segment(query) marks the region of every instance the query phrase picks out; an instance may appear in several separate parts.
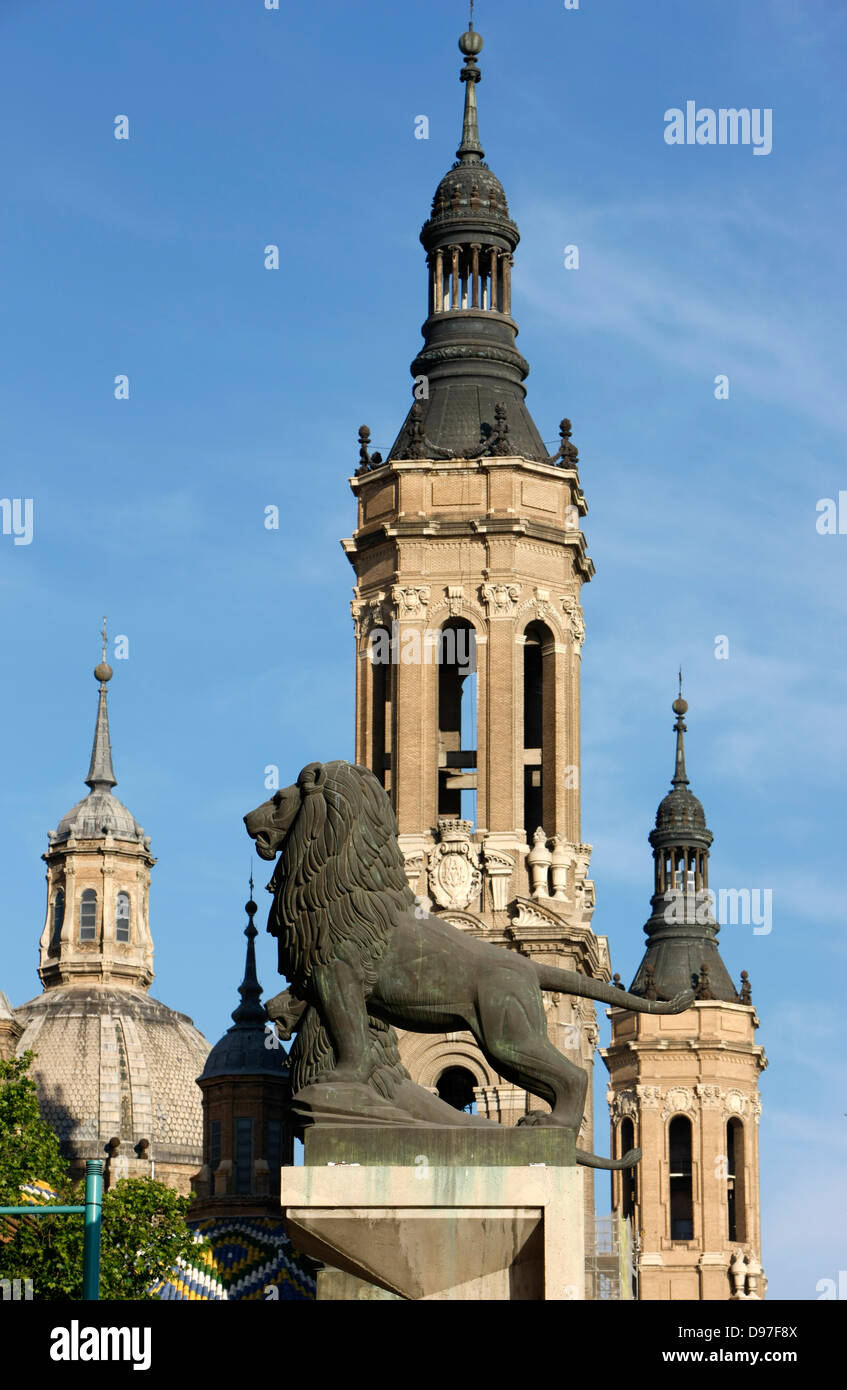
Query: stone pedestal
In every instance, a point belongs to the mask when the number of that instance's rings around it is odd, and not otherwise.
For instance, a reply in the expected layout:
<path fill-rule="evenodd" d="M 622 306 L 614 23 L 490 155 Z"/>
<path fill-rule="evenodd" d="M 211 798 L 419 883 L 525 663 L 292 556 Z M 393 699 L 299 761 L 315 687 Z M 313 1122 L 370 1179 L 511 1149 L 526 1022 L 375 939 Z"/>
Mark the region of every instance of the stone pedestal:
<path fill-rule="evenodd" d="M 575 1166 L 573 1133 L 541 1128 L 474 1130 L 428 1127 L 362 1128 L 317 1126 L 306 1134 L 306 1167 L 282 1169 L 281 1197 L 289 1233 L 297 1248 L 332 1267 L 319 1279 L 318 1298 L 335 1299 L 385 1298 L 385 1294 L 412 1300 L 579 1300 L 585 1298 L 583 1182 Z"/>

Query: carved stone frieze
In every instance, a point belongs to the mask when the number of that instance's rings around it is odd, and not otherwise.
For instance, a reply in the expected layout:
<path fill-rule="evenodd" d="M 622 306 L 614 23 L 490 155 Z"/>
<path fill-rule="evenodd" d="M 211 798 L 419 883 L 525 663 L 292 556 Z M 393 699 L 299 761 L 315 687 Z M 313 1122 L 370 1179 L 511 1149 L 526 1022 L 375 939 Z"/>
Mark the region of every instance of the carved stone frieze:
<path fill-rule="evenodd" d="M 636 1092 L 641 1104 L 642 1108 L 658 1108 L 661 1098 L 661 1087 L 654 1085 L 637 1085 Z"/>

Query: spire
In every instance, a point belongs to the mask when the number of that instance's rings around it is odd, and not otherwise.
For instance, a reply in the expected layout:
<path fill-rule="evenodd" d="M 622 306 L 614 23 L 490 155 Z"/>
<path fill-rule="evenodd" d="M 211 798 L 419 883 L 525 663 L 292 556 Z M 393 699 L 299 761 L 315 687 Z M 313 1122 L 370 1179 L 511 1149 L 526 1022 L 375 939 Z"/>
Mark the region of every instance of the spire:
<path fill-rule="evenodd" d="M 95 679 L 99 682 L 99 692 L 98 709 L 90 765 L 86 783 L 92 792 L 99 791 L 109 792 L 117 784 L 113 769 L 108 716 L 107 695 L 107 684 L 113 676 L 113 670 L 106 660 L 106 646 L 107 642 L 106 621 L 104 616 L 102 634 L 102 652 L 101 661 L 94 670 Z"/>
<path fill-rule="evenodd" d="M 253 918 L 258 910 L 257 904 L 253 900 L 253 879 L 251 870 L 250 885 L 251 897 L 245 907 L 249 921 L 244 933 L 248 940 L 244 978 L 238 990 L 242 1000 L 231 1015 L 236 1025 L 243 1028 L 264 1027 L 266 1020 L 265 1010 L 261 1002 L 261 988 L 257 976 L 254 940 L 258 934 L 253 922 Z"/>
<path fill-rule="evenodd" d="M 475 85 L 481 80 L 481 74 L 477 66 L 477 57 L 483 46 L 483 41 L 480 35 L 474 31 L 472 18 L 473 4 L 471 4 L 471 17 L 468 31 L 462 35 L 459 41 L 459 47 L 466 60 L 459 79 L 465 84 L 465 98 L 462 137 L 461 145 L 457 151 L 457 158 L 462 165 L 480 164 L 485 155 L 480 143 Z"/>
<path fill-rule="evenodd" d="M 680 667 L 679 674 L 679 696 L 673 703 L 672 708 L 677 717 L 674 727 L 676 734 L 676 745 L 675 768 L 672 784 L 675 788 L 687 786 L 689 782 L 686 772 L 684 742 L 684 733 L 688 730 L 684 720 L 684 716 L 688 709 L 688 705 L 682 696 L 682 672 Z"/>
<path fill-rule="evenodd" d="M 699 991 L 698 998 L 736 1002 L 737 994 L 718 950 L 717 939 L 720 928 L 713 911 L 714 899 L 709 890 L 709 858 L 713 835 L 708 828 L 702 804 L 690 789 L 685 762 L 684 735 L 687 730 L 684 718 L 689 706 L 682 696 L 682 675 L 679 671 L 679 696 L 671 703 L 675 717 L 676 751 L 672 788 L 658 806 L 655 825 L 649 836 L 654 856 L 654 887 L 651 916 L 644 928 L 648 940 L 645 954 L 630 990 L 635 994 L 665 999 L 690 986 Z"/>

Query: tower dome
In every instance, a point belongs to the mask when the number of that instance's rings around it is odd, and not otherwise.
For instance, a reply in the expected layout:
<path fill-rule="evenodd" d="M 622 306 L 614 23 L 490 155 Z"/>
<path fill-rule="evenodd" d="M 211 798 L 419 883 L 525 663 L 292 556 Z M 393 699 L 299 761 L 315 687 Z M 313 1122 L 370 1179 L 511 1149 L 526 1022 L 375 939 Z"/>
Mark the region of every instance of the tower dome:
<path fill-rule="evenodd" d="M 109 1174 L 155 1176 L 188 1193 L 191 1177 L 202 1161 L 202 1109 L 197 1079 L 210 1047 L 189 1018 L 150 997 L 148 990 L 153 978 L 153 944 L 149 923 L 150 870 L 155 863 L 149 839 L 130 811 L 115 797 L 106 687 L 113 674 L 105 659 L 105 626 L 102 660 L 94 671 L 99 687 L 95 732 L 87 783 L 90 793 L 69 811 L 49 835 L 46 855 L 48 895 L 46 920 L 41 938 L 39 972 L 45 992 L 14 1011 L 21 1033 L 16 1045 L 18 1055 L 31 1048 L 36 1055 L 32 1070 L 44 1116 L 58 1134 L 76 1175 L 87 1159 L 109 1157 Z"/>

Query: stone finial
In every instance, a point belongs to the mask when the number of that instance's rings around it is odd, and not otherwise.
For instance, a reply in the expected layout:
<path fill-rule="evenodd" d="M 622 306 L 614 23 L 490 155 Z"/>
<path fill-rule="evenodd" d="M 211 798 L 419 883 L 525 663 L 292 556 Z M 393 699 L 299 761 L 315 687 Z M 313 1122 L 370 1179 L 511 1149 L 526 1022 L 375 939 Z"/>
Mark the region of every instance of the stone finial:
<path fill-rule="evenodd" d="M 648 963 L 645 967 L 645 977 L 644 998 L 651 1000 L 656 1000 L 659 998 L 655 980 L 655 974 L 653 965 Z"/>
<path fill-rule="evenodd" d="M 410 458 L 426 458 L 426 451 L 425 432 L 423 422 L 423 412 L 420 403 L 416 401 L 410 413 L 408 454 Z"/>
<path fill-rule="evenodd" d="M 527 857 L 527 863 L 530 869 L 531 883 L 531 894 L 534 898 L 549 897 L 548 873 L 553 857 L 551 852 L 547 846 L 547 836 L 542 827 L 538 827 L 534 833 L 532 846 Z"/>
<path fill-rule="evenodd" d="M 740 991 L 737 997 L 737 1002 L 744 1005 L 749 1005 L 752 1003 L 751 986 L 747 970 L 741 970 L 741 986 Z"/>
<path fill-rule="evenodd" d="M 708 966 L 704 961 L 701 965 L 696 987 L 695 992 L 695 998 L 702 1000 L 710 1000 L 714 999 L 709 978 Z"/>
<path fill-rule="evenodd" d="M 622 991 L 625 988 L 619 973 L 615 972 L 613 976 L 612 983 L 613 987 Z"/>
<path fill-rule="evenodd" d="M 564 836 L 558 833 L 553 838 L 553 846 L 550 872 L 553 891 L 553 898 L 557 900 L 566 900 L 566 889 L 568 869 L 572 858 L 570 848 Z"/>
<path fill-rule="evenodd" d="M 571 443 L 572 426 L 570 419 L 564 418 L 560 424 L 560 441 L 558 451 L 546 460 L 548 464 L 570 469 L 576 469 L 578 465 L 578 448 Z"/>
<path fill-rule="evenodd" d="M 361 425 L 358 432 L 360 465 L 356 471 L 357 476 L 381 465 L 383 457 L 378 453 L 370 454 L 368 448 L 371 438 L 369 426 Z"/>

